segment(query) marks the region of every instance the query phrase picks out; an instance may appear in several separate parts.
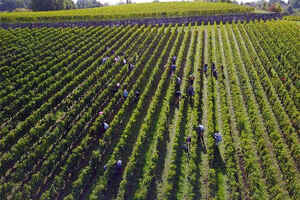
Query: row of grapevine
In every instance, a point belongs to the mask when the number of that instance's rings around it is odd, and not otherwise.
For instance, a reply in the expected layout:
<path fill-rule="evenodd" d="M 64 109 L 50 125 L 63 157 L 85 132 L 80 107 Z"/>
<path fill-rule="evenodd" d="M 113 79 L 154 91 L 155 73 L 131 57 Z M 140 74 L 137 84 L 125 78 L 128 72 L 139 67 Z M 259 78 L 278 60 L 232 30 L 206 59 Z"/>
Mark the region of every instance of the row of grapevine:
<path fill-rule="evenodd" d="M 259 22 L 250 23 L 197 25 L 132 26 L 75 28 L 34 28 L 0 29 L 0 44 L 4 46 L 0 51 L 0 80 L 0 117 L 0 199 L 116 199 L 120 200 L 131 199 L 285 199 L 295 200 L 300 198 L 299 171 L 299 122 L 297 73 L 298 53 L 297 39 L 299 32 L 295 24 L 283 21 Z M 204 145 L 194 128 L 199 124 L 204 124 Z M 214 136 L 216 132 L 222 133 L 222 142 L 217 145 Z M 190 97 L 187 90 L 191 85 L 195 90 L 194 96 Z M 188 135 L 192 138 L 187 152 L 185 148 Z M 176 93 L 179 89 L 182 95 L 177 106 Z M 117 169 L 117 160 L 122 160 L 122 167 Z M 182 81 L 179 88 L 176 83 L 179 76 Z M 106 131 L 103 127 L 104 121 L 110 126 Z M 171 66 L 174 62 L 177 68 L 173 72 Z M 125 89 L 129 92 L 126 98 L 123 93 Z M 194 81 L 189 80 L 192 73 L 195 77 Z M 204 64 L 208 64 L 207 72 L 204 71 Z M 283 53 L 290 49 L 290 54 Z M 135 64 L 132 69 L 129 64 Z"/>
<path fill-rule="evenodd" d="M 243 6 L 237 5 L 239 4 L 223 3 L 197 2 L 163 2 L 165 3 L 130 4 L 126 4 L 118 6 L 108 6 L 96 8 L 58 11 L 38 12 L 17 12 L 11 13 L 5 12 L 0 14 L 0 22 L 25 22 L 56 21 L 89 21 L 87 20 L 96 21 L 125 19 L 154 18 L 168 17 L 189 16 L 205 16 L 227 14 L 235 13 L 238 14 L 249 13 L 254 10 L 252 7 Z"/>

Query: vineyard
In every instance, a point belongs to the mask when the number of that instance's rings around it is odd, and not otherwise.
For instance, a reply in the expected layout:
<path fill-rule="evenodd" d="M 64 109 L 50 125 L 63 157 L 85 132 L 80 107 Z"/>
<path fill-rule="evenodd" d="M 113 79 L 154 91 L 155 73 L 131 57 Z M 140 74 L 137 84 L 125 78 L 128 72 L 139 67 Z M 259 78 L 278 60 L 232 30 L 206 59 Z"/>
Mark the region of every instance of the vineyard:
<path fill-rule="evenodd" d="M 103 199 L 130 200 L 179 199 L 210 199 L 251 200 L 274 199 L 295 200 L 300 199 L 300 147 L 299 142 L 300 116 L 299 81 L 300 35 L 299 23 L 290 21 L 255 22 L 231 24 L 192 25 L 148 25 L 51 28 L 32 28 L 0 29 L 0 199 L 40 199 L 44 200 L 63 199 Z M 204 145 L 198 137 L 195 127 L 199 124 L 204 124 Z M 216 146 L 214 136 L 217 131 L 222 134 L 222 142 Z M 191 139 L 188 154 L 183 147 L 189 135 Z M 182 96 L 176 104 L 176 90 L 181 90 Z M 192 84 L 195 94 L 189 98 L 188 91 Z M 178 89 L 176 77 L 180 77 L 182 81 Z M 170 68 L 175 57 L 176 69 Z M 122 163 L 120 169 L 115 166 L 120 159 Z M 203 69 L 204 64 L 208 64 L 207 73 Z M 189 78 L 192 73 L 195 79 L 192 83 Z M 216 71 L 211 71 L 214 62 Z M 123 96 L 126 89 L 128 96 Z M 140 94 L 137 99 L 136 90 Z M 104 122 L 108 127 L 103 128 Z"/>
<path fill-rule="evenodd" d="M 225 14 L 230 14 L 234 13 L 239 14 L 250 13 L 254 11 L 254 8 L 230 3 L 220 3 L 198 2 L 165 2 L 161 3 L 144 3 L 115 6 L 111 6 L 96 8 L 71 10 L 43 12 L 6 12 L 0 13 L 0 22 L 38 22 L 45 21 L 43 22 L 72 21 L 96 21 L 124 19 L 151 18 L 173 17 L 192 16 L 207 16 Z"/>

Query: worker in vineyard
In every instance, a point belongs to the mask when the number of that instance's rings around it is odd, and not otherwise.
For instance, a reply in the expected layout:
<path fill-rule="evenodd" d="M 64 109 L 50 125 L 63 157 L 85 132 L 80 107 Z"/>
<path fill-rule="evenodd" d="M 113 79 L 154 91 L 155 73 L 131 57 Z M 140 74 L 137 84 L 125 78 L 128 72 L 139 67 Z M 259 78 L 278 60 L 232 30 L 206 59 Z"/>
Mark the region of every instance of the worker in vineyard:
<path fill-rule="evenodd" d="M 189 76 L 189 79 L 190 85 L 193 85 L 195 77 L 194 76 L 192 72 L 191 72 Z"/>
<path fill-rule="evenodd" d="M 105 56 L 102 60 L 102 64 L 103 64 L 110 58 L 106 56 L 106 58 Z"/>
<path fill-rule="evenodd" d="M 103 122 L 101 126 L 100 127 L 100 134 L 102 135 L 109 127 L 108 123 L 107 122 Z"/>
<path fill-rule="evenodd" d="M 118 160 L 116 164 L 116 166 L 119 170 L 122 166 L 122 160 Z"/>
<path fill-rule="evenodd" d="M 128 96 L 128 92 L 126 88 L 125 88 L 123 92 L 123 96 L 125 100 Z"/>
<path fill-rule="evenodd" d="M 197 137 L 198 135 L 198 140 L 200 140 L 200 142 L 204 145 L 205 144 L 204 141 L 204 126 L 201 124 L 200 124 L 196 127 Z"/>
<path fill-rule="evenodd" d="M 106 131 L 109 127 L 108 123 L 104 122 L 103 125 L 104 131 Z"/>
<path fill-rule="evenodd" d="M 181 96 L 181 91 L 179 90 L 178 89 L 175 93 L 175 105 L 179 105 L 179 103 Z"/>
<path fill-rule="evenodd" d="M 112 91 L 113 93 L 113 95 L 118 91 L 120 87 L 120 83 L 117 83 L 115 87 L 114 87 Z"/>
<path fill-rule="evenodd" d="M 217 81 L 218 76 L 217 75 L 217 71 L 215 70 L 214 69 L 213 74 L 214 77 Z"/>
<path fill-rule="evenodd" d="M 140 92 L 141 91 L 137 90 L 135 92 L 135 102 L 138 102 L 140 96 Z"/>
<path fill-rule="evenodd" d="M 119 62 L 120 60 L 120 56 L 116 56 L 114 59 L 115 63 Z"/>
<path fill-rule="evenodd" d="M 173 64 L 169 67 L 171 67 L 171 76 L 173 76 L 173 74 L 174 74 L 176 69 L 176 65 L 174 64 Z"/>
<path fill-rule="evenodd" d="M 176 78 L 176 84 L 175 89 L 178 90 L 180 89 L 181 81 L 181 79 L 178 75 Z"/>
<path fill-rule="evenodd" d="M 116 167 L 116 175 L 120 175 L 122 172 L 122 160 L 118 160 L 115 165 Z"/>
<path fill-rule="evenodd" d="M 281 55 L 280 53 L 277 57 L 279 62 L 281 61 Z"/>
<path fill-rule="evenodd" d="M 174 63 L 175 65 L 177 57 L 175 56 L 173 56 L 171 60 L 173 65 Z"/>
<path fill-rule="evenodd" d="M 188 89 L 188 94 L 190 102 L 192 102 L 194 94 L 194 89 L 192 85 L 190 85 Z"/>
<path fill-rule="evenodd" d="M 208 65 L 206 64 L 204 64 L 203 70 L 205 75 L 207 75 Z"/>
<path fill-rule="evenodd" d="M 217 146 L 221 143 L 222 139 L 221 133 L 217 132 L 214 134 L 215 143 Z"/>
<path fill-rule="evenodd" d="M 212 63 L 211 72 L 212 73 L 216 70 L 215 65 L 215 63 Z"/>
<path fill-rule="evenodd" d="M 130 62 L 128 66 L 128 70 L 129 74 L 134 68 L 134 65 L 131 63 Z"/>

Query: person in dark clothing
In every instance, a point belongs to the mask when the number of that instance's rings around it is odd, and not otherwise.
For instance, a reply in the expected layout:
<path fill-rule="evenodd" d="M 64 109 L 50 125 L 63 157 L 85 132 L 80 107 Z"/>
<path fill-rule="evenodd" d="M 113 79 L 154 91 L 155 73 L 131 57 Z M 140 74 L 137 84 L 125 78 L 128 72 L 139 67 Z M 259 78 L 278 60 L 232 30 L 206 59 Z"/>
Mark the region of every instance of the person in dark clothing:
<path fill-rule="evenodd" d="M 128 70 L 129 74 L 134 68 L 134 65 L 130 63 L 128 66 Z"/>
<path fill-rule="evenodd" d="M 194 89 L 192 85 L 190 85 L 188 89 L 188 94 L 189 100 L 192 104 L 193 102 L 193 98 L 195 91 L 194 93 Z"/>
<path fill-rule="evenodd" d="M 122 160 L 118 160 L 115 164 L 115 176 L 120 176 L 122 173 Z"/>
<path fill-rule="evenodd" d="M 196 127 L 197 137 L 198 135 L 198 141 L 199 139 L 204 146 L 204 126 L 200 124 Z"/>
<path fill-rule="evenodd" d="M 217 71 L 215 71 L 217 70 L 213 71 L 213 75 L 217 81 L 218 76 L 217 78 Z"/>
<path fill-rule="evenodd" d="M 194 94 L 194 89 L 192 85 L 190 85 L 188 89 L 188 94 L 189 96 L 193 96 Z"/>
<path fill-rule="evenodd" d="M 112 91 L 113 93 L 113 95 L 118 91 L 120 87 L 120 83 L 117 83 L 115 87 L 114 87 Z"/>
<path fill-rule="evenodd" d="M 209 65 L 205 64 L 203 70 L 205 75 L 207 75 L 208 66 Z"/>
<path fill-rule="evenodd" d="M 172 59 L 172 64 L 175 64 L 176 62 L 177 57 L 175 56 L 173 56 Z"/>
<path fill-rule="evenodd" d="M 281 60 L 281 54 L 279 54 L 278 57 L 277 56 L 279 63 Z"/>
<path fill-rule="evenodd" d="M 212 63 L 211 71 L 212 73 L 216 70 L 215 65 L 215 63 Z"/>
<path fill-rule="evenodd" d="M 176 77 L 176 88 L 175 86 L 176 90 L 179 90 L 180 88 L 181 82 L 181 78 L 180 77 Z"/>
<path fill-rule="evenodd" d="M 104 122 L 103 122 L 100 127 L 100 134 L 102 135 L 109 127 L 108 123 Z"/>
<path fill-rule="evenodd" d="M 174 64 L 171 65 L 171 71 L 170 69 L 171 73 L 171 77 L 175 72 L 176 68 L 176 65 Z"/>
<path fill-rule="evenodd" d="M 136 90 L 135 95 L 135 102 L 138 102 L 140 94 L 140 91 L 138 90 Z"/>
<path fill-rule="evenodd" d="M 179 90 L 178 89 L 175 93 L 175 98 L 176 96 L 175 103 L 177 105 L 179 105 L 179 103 L 181 95 L 181 91 Z"/>
<path fill-rule="evenodd" d="M 191 72 L 189 76 L 189 81 L 191 85 L 193 85 L 195 77 L 194 76 Z"/>

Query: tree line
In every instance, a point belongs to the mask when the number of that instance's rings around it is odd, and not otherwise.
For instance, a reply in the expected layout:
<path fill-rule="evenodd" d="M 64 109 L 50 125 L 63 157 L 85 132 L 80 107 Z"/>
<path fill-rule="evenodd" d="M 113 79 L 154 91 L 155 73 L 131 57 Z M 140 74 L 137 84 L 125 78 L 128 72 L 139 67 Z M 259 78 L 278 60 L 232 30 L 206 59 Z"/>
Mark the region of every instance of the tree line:
<path fill-rule="evenodd" d="M 87 8 L 100 7 L 104 5 L 99 2 L 100 1 L 94 0 L 78 0 L 76 4 L 75 4 L 73 0 L 0 0 L 0 11 L 13 11 L 17 8 L 21 8 L 30 9 L 34 11 L 39 11 L 58 10 L 62 10 L 80 8 Z"/>

